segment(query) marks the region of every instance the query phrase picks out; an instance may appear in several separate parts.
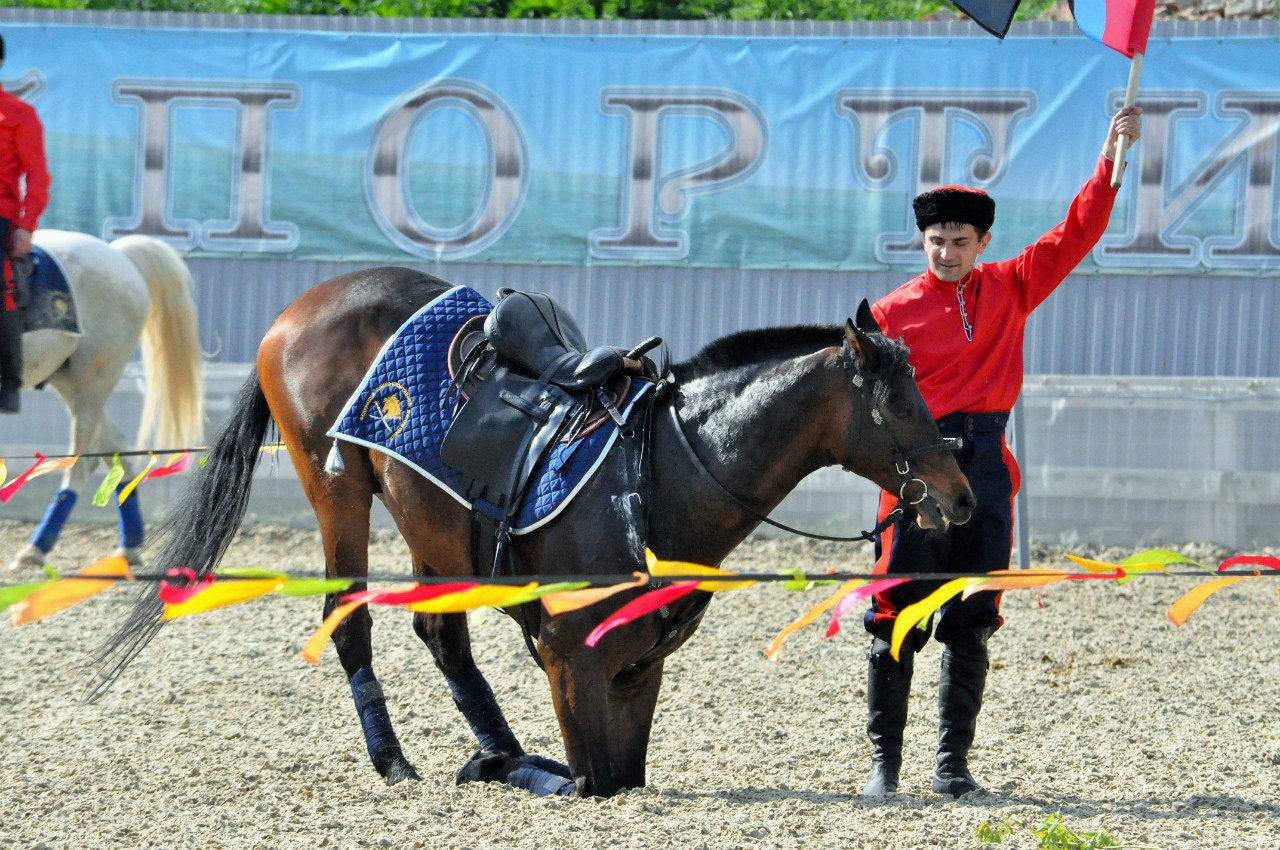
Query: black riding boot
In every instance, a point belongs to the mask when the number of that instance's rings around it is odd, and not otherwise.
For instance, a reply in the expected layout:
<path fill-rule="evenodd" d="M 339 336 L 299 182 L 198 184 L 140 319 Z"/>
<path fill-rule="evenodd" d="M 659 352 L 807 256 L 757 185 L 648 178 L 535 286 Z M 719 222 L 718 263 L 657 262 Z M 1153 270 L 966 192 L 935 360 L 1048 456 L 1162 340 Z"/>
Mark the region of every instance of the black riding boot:
<path fill-rule="evenodd" d="M 0 413 L 16 414 L 20 412 L 20 393 L 23 377 L 22 329 L 18 311 L 6 311 L 0 305 Z"/>
<path fill-rule="evenodd" d="M 868 712 L 867 732 L 873 745 L 872 768 L 863 791 L 865 797 L 880 797 L 897 793 L 902 756 L 903 734 L 907 719 L 909 694 L 914 654 L 909 648 L 903 647 L 900 660 L 895 660 L 890 653 L 890 644 L 876 637 L 868 654 L 868 671 L 867 690 Z"/>
<path fill-rule="evenodd" d="M 981 708 L 988 667 L 987 632 L 983 630 L 947 645 L 942 654 L 938 702 L 939 706 L 940 730 L 935 772 L 932 782 L 932 791 L 958 798 L 970 792 L 984 790 L 968 771 L 967 757 L 975 736 L 977 717 Z"/>

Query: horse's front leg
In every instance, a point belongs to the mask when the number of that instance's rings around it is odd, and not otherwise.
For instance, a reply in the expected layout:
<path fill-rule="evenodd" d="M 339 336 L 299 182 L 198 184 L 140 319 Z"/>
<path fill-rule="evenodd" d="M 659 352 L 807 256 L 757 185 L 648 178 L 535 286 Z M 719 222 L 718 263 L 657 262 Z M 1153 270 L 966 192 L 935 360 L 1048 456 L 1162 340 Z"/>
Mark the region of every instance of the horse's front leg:
<path fill-rule="evenodd" d="M 624 789 L 644 786 L 645 782 L 645 760 L 663 668 L 662 660 L 647 662 L 617 674 L 611 674 L 604 664 L 607 652 L 598 647 L 562 656 L 543 653 L 553 701 L 572 771 L 575 777 L 581 777 L 579 795 L 609 797 Z"/>
<path fill-rule="evenodd" d="M 610 685 L 609 708 L 613 773 L 620 788 L 637 788 L 646 785 L 646 772 L 647 750 L 663 674 L 665 658 L 640 664 L 615 676 Z"/>
<path fill-rule="evenodd" d="M 487 681 L 474 662 L 465 614 L 431 614 L 419 613 L 414 615 L 414 630 L 430 650 L 437 666 L 445 677 L 456 707 L 462 713 L 478 742 L 479 749 L 457 774 L 456 782 L 483 781 L 505 782 L 542 796 L 571 793 L 574 787 L 567 766 L 541 757 L 527 754 L 512 731 Z"/>

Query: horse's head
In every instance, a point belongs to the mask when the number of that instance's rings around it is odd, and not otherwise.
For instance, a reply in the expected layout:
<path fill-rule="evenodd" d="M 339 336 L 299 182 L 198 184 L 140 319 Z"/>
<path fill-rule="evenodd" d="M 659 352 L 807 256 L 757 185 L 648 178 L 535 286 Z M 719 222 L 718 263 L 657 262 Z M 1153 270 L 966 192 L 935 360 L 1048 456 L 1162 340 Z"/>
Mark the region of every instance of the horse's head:
<path fill-rule="evenodd" d="M 920 527 L 935 529 L 968 522 L 976 503 L 968 483 L 954 459 L 920 393 L 907 360 L 907 348 L 900 342 L 885 338 L 866 300 L 862 301 L 855 320 L 847 320 L 845 364 L 853 390 L 854 400 L 844 464 L 848 469 L 867 478 L 915 509 Z"/>

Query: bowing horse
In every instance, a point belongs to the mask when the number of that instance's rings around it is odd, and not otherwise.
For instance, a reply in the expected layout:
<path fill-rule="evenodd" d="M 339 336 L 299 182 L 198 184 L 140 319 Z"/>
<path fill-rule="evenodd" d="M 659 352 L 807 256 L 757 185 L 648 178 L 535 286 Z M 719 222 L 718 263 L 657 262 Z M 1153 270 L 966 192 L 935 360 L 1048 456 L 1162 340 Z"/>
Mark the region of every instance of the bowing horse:
<path fill-rule="evenodd" d="M 114 453 L 129 449 L 124 435 L 105 407 L 135 352 L 141 347 L 145 378 L 145 394 L 136 445 L 141 448 L 153 439 L 162 447 L 188 447 L 200 438 L 203 422 L 202 352 L 199 343 L 191 276 L 185 262 L 171 246 L 151 237 L 132 234 L 109 243 L 82 233 L 43 229 L 34 234 L 35 279 L 30 304 L 23 313 L 24 388 L 51 386 L 64 401 L 71 419 L 70 456 L 85 456 L 64 472 L 61 486 L 29 542 L 14 558 L 10 568 L 43 566 L 89 477 L 100 464 L 109 468 Z M 137 564 L 143 539 L 143 523 L 136 490 L 118 505 L 120 536 L 116 553 Z M 133 478 L 132 465 L 125 456 L 123 487 Z"/>
<path fill-rule="evenodd" d="M 205 575 L 221 559 L 243 516 L 260 445 L 274 419 L 318 520 L 328 576 L 361 579 L 368 576 L 369 511 L 375 496 L 386 505 L 411 550 L 415 575 L 468 577 L 490 574 L 494 563 L 507 574 L 550 583 L 570 573 L 626 577 L 646 568 L 645 547 L 664 559 L 718 565 L 811 471 L 836 464 L 902 496 L 925 528 L 967 521 L 974 497 L 921 399 L 901 344 L 883 337 L 863 301 L 856 324 L 747 330 L 713 342 L 689 361 L 628 380 L 645 390 L 634 403 L 607 405 L 619 436 L 554 517 L 510 523 L 506 552 L 492 563 L 473 549 L 473 513 L 433 459 L 403 460 L 347 428 L 358 420 L 388 434 L 404 434 L 409 420 L 437 418 L 457 405 L 461 377 L 454 366 L 425 391 L 407 379 L 378 371 L 384 362 L 419 360 L 396 347 L 417 334 L 411 321 L 424 305 L 451 302 L 467 289 L 409 269 L 381 268 L 344 275 L 314 286 L 284 310 L 260 344 L 255 373 L 248 378 L 208 459 L 166 521 L 165 544 L 151 563 L 157 568 L 183 566 Z M 568 765 L 525 753 L 472 657 L 465 613 L 414 613 L 414 629 L 429 649 L 480 746 L 456 779 L 502 781 L 543 794 L 608 796 L 646 782 L 646 753 L 666 658 L 694 634 L 711 595 L 698 591 L 606 634 L 594 647 L 584 640 L 626 596 L 553 616 L 537 601 L 508 608 L 549 681 Z M 543 296 L 544 327 L 525 335 L 484 319 L 486 343 L 574 392 L 617 374 L 631 358 L 580 349 L 568 318 Z M 374 673 L 368 608 L 358 607 L 331 637 L 351 688 L 372 763 L 389 784 L 418 776 L 393 730 L 387 701 Z M 129 618 L 99 650 L 96 690 L 108 688 L 160 627 L 162 606 L 155 593 L 144 593 Z M 536 407 L 549 397 L 495 385 L 492 393 L 517 407 Z M 451 325 L 455 343 L 466 335 L 465 315 Z M 328 596 L 325 615 L 340 603 Z"/>

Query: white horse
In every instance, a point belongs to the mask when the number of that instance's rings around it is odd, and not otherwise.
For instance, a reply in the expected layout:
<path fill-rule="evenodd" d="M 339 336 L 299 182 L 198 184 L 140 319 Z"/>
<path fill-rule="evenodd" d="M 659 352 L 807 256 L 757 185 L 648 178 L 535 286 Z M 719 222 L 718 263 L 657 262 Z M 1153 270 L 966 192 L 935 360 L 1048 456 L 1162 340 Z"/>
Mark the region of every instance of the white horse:
<path fill-rule="evenodd" d="M 191 446 L 200 439 L 204 418 L 202 364 L 191 275 L 181 256 L 164 242 L 142 235 L 127 236 L 109 243 L 81 233 L 44 229 L 36 231 L 33 242 L 54 257 L 65 272 L 74 300 L 82 334 L 40 329 L 24 334 L 24 388 L 48 384 L 60 394 L 71 416 L 70 455 L 104 455 L 83 458 L 64 473 L 62 484 L 38 529 L 9 567 L 42 566 L 89 478 L 99 464 L 110 467 L 112 453 L 127 450 L 123 433 L 104 407 L 140 342 L 147 387 L 136 446 L 143 448 L 152 438 L 163 448 Z M 120 540 L 116 553 L 137 564 L 143 539 L 143 526 L 136 490 L 119 506 Z M 132 462 L 121 457 L 126 473 L 121 487 L 133 478 Z"/>

